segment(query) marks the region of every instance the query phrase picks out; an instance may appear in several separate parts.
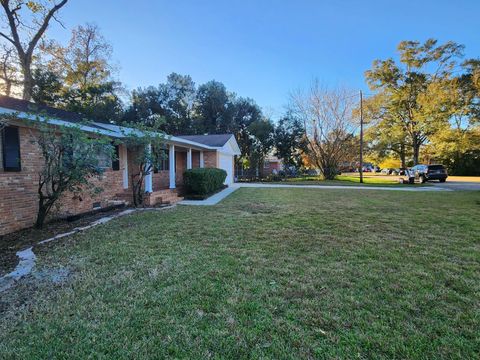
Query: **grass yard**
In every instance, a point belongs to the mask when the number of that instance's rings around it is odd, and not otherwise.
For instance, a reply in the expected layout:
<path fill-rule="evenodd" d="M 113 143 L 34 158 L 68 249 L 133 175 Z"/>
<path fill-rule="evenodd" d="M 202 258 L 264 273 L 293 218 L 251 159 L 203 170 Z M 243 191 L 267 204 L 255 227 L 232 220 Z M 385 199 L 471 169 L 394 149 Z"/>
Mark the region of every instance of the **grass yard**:
<path fill-rule="evenodd" d="M 321 176 L 303 176 L 292 178 L 288 178 L 284 181 L 278 183 L 289 183 L 297 185 L 339 185 L 346 186 L 351 185 L 374 186 L 400 186 L 398 179 L 402 176 L 393 176 L 390 178 L 381 177 L 377 177 L 373 175 L 365 175 L 363 184 L 360 184 L 360 179 L 358 174 L 350 174 L 348 175 L 339 175 L 333 180 L 326 180 Z M 410 186 L 425 186 L 425 184 L 415 184 Z"/>
<path fill-rule="evenodd" d="M 244 187 L 215 207 L 181 207 L 163 212 L 142 213 L 116 220 L 82 234 L 37 248 L 38 263 L 35 273 L 7 292 L 0 294 L 0 358 L 36 359 L 41 358 L 104 358 L 119 359 L 142 358 L 261 358 L 284 359 L 313 358 L 455 359 L 477 358 L 480 351 L 480 192 L 418 193 L 363 190 L 271 189 L 248 189 Z"/>

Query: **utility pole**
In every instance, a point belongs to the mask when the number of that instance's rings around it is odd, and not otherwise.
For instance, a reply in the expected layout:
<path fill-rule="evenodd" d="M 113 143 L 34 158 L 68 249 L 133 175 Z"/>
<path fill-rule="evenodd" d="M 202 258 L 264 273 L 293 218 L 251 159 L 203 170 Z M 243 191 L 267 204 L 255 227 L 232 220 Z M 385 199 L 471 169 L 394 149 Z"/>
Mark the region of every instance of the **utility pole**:
<path fill-rule="evenodd" d="M 359 171 L 360 177 L 360 183 L 363 183 L 363 95 L 361 89 L 360 91 L 360 167 Z"/>

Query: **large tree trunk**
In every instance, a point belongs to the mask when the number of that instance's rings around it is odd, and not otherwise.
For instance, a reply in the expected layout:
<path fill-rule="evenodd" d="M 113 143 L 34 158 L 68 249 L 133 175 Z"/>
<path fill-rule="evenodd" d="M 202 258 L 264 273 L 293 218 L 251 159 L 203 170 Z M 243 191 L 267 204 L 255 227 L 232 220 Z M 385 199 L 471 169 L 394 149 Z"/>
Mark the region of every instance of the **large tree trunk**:
<path fill-rule="evenodd" d="M 30 101 L 32 96 L 33 89 L 34 83 L 31 66 L 32 64 L 32 59 L 28 54 L 24 53 L 19 50 L 18 55 L 20 62 L 21 70 L 23 77 L 22 83 L 23 87 L 22 99 L 25 100 Z"/>
<path fill-rule="evenodd" d="M 32 96 L 33 85 L 34 85 L 32 73 L 31 69 L 31 65 L 28 61 L 24 63 L 24 66 L 22 62 L 22 70 L 24 78 L 23 85 L 23 93 L 22 98 L 25 100 L 30 101 Z"/>
<path fill-rule="evenodd" d="M 420 144 L 421 145 L 419 141 L 417 135 L 413 136 L 412 144 L 413 152 L 413 159 L 414 165 L 417 165 L 419 162 Z"/>
<path fill-rule="evenodd" d="M 6 96 L 10 96 L 11 94 L 12 82 L 9 80 L 5 80 L 5 94 Z"/>
<path fill-rule="evenodd" d="M 400 153 L 401 162 L 401 166 L 402 168 L 406 168 L 406 155 L 405 144 L 401 144 Z"/>
<path fill-rule="evenodd" d="M 51 207 L 50 205 L 46 204 L 45 203 L 45 202 L 40 199 L 39 202 L 39 208 L 37 214 L 37 220 L 36 218 L 35 228 L 40 229 L 42 229 L 44 225 L 47 216 Z"/>

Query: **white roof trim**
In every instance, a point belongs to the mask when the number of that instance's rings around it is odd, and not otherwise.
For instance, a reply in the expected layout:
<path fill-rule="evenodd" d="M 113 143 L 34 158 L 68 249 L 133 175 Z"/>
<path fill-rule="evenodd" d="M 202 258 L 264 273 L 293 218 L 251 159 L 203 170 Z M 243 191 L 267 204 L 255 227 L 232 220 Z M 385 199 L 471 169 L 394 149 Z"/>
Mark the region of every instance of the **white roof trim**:
<path fill-rule="evenodd" d="M 125 133 L 129 133 L 131 131 L 141 133 L 138 130 L 113 124 L 109 124 L 94 122 L 91 123 L 103 129 L 97 128 L 82 124 L 70 122 L 64 120 L 53 118 L 47 118 L 43 116 L 35 115 L 28 113 L 0 107 L 0 114 L 5 114 L 10 115 L 17 114 L 20 119 L 35 121 L 39 119 L 53 125 L 66 126 L 72 126 L 70 127 L 78 126 L 81 130 L 89 132 L 117 138 L 121 138 L 125 137 Z M 221 148 L 206 145 L 174 136 L 166 135 L 165 142 L 168 144 L 173 144 L 195 148 L 197 150 L 220 150 Z"/>
<path fill-rule="evenodd" d="M 36 121 L 39 119 L 53 125 L 65 126 L 74 127 L 79 127 L 81 130 L 89 132 L 96 133 L 108 136 L 115 137 L 115 133 L 106 129 L 104 130 L 92 127 L 87 125 L 75 123 L 70 122 L 58 119 L 52 118 L 47 119 L 41 116 L 36 116 L 28 113 L 22 112 L 0 107 L 0 114 L 4 114 L 9 115 L 17 114 L 19 118 L 25 120 Z"/>

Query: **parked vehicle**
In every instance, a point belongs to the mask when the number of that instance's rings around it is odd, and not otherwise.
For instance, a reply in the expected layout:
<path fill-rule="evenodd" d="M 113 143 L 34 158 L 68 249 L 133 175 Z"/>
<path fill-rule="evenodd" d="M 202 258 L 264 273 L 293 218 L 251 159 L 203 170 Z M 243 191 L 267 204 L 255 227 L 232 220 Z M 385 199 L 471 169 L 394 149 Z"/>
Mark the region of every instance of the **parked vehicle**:
<path fill-rule="evenodd" d="M 415 182 L 415 176 L 414 171 L 413 171 L 410 169 L 404 169 L 403 173 L 400 176 L 399 181 L 404 184 L 414 184 Z"/>
<path fill-rule="evenodd" d="M 399 168 L 395 170 L 397 171 L 398 175 L 406 175 L 407 168 Z"/>
<path fill-rule="evenodd" d="M 389 168 L 384 168 L 386 169 L 382 169 L 381 172 L 381 173 L 385 175 L 389 175 L 391 174 L 393 169 Z"/>
<path fill-rule="evenodd" d="M 442 164 L 429 165 L 421 165 L 417 165 L 411 168 L 415 175 L 415 180 L 424 183 L 431 180 L 438 180 L 441 182 L 445 182 L 448 176 L 446 168 Z"/>

